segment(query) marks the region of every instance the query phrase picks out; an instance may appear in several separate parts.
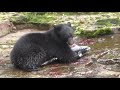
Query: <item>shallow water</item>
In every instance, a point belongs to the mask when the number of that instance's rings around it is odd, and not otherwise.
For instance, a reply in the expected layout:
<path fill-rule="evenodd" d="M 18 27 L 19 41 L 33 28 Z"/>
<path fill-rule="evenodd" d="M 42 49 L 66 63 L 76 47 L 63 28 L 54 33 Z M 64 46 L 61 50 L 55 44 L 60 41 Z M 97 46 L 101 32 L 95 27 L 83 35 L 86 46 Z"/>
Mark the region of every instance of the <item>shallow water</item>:
<path fill-rule="evenodd" d="M 90 57 L 94 55 L 98 55 L 103 52 L 108 51 L 109 51 L 108 53 L 101 57 L 99 58 L 103 60 L 103 61 L 107 59 L 111 59 L 120 58 L 120 34 L 113 34 L 115 35 L 111 35 L 97 38 L 91 39 L 86 39 L 76 38 L 76 44 L 81 45 L 87 45 L 91 47 L 91 48 L 90 52 L 89 52 L 77 62 L 76 63 L 66 64 L 61 64 L 47 65 L 42 68 L 41 67 L 39 71 L 31 72 L 26 72 L 15 69 L 11 63 L 11 62 L 9 59 L 9 54 L 11 50 L 12 47 L 0 48 L 2 50 L 0 56 L 0 77 L 3 78 L 76 78 L 74 77 L 81 78 L 86 78 L 103 77 L 120 77 L 120 68 L 116 68 L 116 65 L 111 66 L 107 65 L 99 64 L 101 63 L 92 62 L 92 64 L 85 65 L 91 61 Z M 4 39 L 4 43 L 5 42 L 12 40 L 12 39 L 9 34 L 7 37 L 7 40 Z M 17 34 L 14 33 L 13 35 L 17 37 Z M 14 36 L 14 41 L 17 40 Z M 112 69 L 109 68 L 114 68 L 114 70 Z M 1 42 L 2 40 L 2 39 L 0 40 Z M 20 35 L 20 32 L 19 33 Z M 114 71 L 111 71 L 112 70 Z"/>
<path fill-rule="evenodd" d="M 97 43 L 95 43 L 91 45 L 90 44 L 91 50 L 92 51 L 94 52 L 92 53 L 97 52 L 110 51 L 103 57 L 106 58 L 110 58 L 108 59 L 116 58 L 120 58 L 120 34 L 117 34 L 113 35 L 106 36 L 99 38 L 95 39 L 95 42 Z"/>

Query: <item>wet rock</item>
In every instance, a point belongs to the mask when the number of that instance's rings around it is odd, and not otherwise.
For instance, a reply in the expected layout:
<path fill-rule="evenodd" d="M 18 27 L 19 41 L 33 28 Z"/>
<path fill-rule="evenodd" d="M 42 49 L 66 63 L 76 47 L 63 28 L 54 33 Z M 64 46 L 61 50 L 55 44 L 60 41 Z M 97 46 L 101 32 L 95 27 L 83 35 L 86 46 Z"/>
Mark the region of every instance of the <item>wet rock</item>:
<path fill-rule="evenodd" d="M 5 21 L 1 23 L 0 24 L 0 37 L 4 36 L 10 33 L 10 32 L 14 32 L 15 29 L 16 31 L 16 28 L 13 24 L 13 23 L 9 21 Z"/>
<path fill-rule="evenodd" d="M 99 59 L 98 62 L 99 63 L 107 65 L 119 64 L 120 66 L 120 59 Z"/>
<path fill-rule="evenodd" d="M 26 23 L 19 21 L 21 22 L 14 22 L 14 24 L 17 30 L 30 29 L 36 29 L 42 31 L 46 30 L 46 31 L 50 29 L 52 26 L 52 24 L 44 23 Z"/>

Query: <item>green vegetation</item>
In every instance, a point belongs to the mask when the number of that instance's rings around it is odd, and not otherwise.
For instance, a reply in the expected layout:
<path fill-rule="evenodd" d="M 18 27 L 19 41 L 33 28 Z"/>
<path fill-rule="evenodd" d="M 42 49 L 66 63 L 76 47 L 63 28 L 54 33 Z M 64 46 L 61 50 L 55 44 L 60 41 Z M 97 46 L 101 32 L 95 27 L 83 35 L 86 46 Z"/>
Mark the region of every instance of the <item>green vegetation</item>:
<path fill-rule="evenodd" d="M 0 21 L 3 22 L 2 20 L 9 19 L 14 22 L 14 24 L 18 25 L 18 24 L 22 23 L 24 26 L 24 23 L 31 24 L 35 26 L 39 26 L 42 27 L 43 25 L 47 25 L 44 27 L 51 26 L 57 24 L 71 22 L 73 27 L 76 29 L 75 35 L 81 36 L 92 37 L 100 36 L 100 32 L 102 36 L 103 35 L 108 34 L 112 31 L 108 30 L 112 27 L 113 28 L 117 26 L 119 27 L 120 25 L 120 12 L 1 12 L 0 15 Z M 104 28 L 109 29 L 104 31 Z"/>
<path fill-rule="evenodd" d="M 11 17 L 11 21 L 16 22 L 20 23 L 18 22 L 25 23 L 50 23 L 48 22 L 53 23 L 51 22 L 56 20 L 57 22 L 54 23 L 59 23 L 67 21 L 63 18 L 60 17 L 64 16 L 66 16 L 64 17 L 69 16 L 67 17 L 68 21 L 69 19 L 73 21 L 74 21 L 74 18 L 70 18 L 71 16 L 75 16 L 78 15 L 76 16 L 85 15 L 91 15 L 103 13 L 104 12 L 21 12 L 17 14 L 21 14 L 22 15 L 18 17 L 18 16 Z M 57 20 L 58 19 L 60 20 Z"/>
<path fill-rule="evenodd" d="M 80 30 L 75 32 L 75 34 L 81 37 L 91 38 L 100 37 L 98 36 L 108 35 L 113 33 L 112 29 L 108 28 L 104 28 L 104 29 L 95 30 L 93 31 L 89 31 L 81 29 Z"/>
<path fill-rule="evenodd" d="M 54 16 L 50 15 L 48 14 L 50 13 L 40 12 L 33 12 L 35 13 L 29 12 L 28 12 L 21 13 L 25 16 L 15 17 L 14 17 L 10 20 L 14 22 L 28 23 L 48 23 L 50 21 L 55 19 Z"/>
<path fill-rule="evenodd" d="M 112 24 L 116 25 L 120 25 L 120 19 L 119 18 L 116 18 L 112 19 L 107 19 L 99 20 L 95 23 L 98 25 L 101 25 L 112 26 Z"/>

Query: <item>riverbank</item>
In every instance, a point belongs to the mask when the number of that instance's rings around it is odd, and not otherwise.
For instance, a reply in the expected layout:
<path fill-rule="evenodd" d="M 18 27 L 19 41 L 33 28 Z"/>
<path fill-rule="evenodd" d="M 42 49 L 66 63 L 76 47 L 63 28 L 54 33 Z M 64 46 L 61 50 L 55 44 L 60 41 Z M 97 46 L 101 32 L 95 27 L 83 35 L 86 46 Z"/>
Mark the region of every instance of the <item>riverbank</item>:
<path fill-rule="evenodd" d="M 35 13 L 29 12 L 18 12 L 20 13 L 14 12 L 3 12 L 5 13 L 0 13 L 0 22 L 4 22 L 5 20 L 9 20 L 13 22 L 13 23 L 17 28 L 18 30 L 23 29 L 31 28 L 32 29 L 48 30 L 50 28 L 54 25 L 57 24 L 71 22 L 75 30 L 76 28 L 75 35 L 89 38 L 96 37 L 103 35 L 106 35 L 111 34 L 117 31 L 120 27 L 120 12 L 87 12 L 57 12 L 59 13 L 53 12 L 33 12 Z"/>

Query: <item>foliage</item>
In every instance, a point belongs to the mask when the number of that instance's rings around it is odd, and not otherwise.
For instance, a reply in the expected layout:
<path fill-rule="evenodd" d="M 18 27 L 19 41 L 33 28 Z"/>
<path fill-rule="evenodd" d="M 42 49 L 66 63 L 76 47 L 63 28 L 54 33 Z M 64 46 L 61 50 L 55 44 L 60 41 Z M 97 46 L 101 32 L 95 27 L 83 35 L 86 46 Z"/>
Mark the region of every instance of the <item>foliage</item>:
<path fill-rule="evenodd" d="M 17 22 L 30 23 L 48 23 L 50 21 L 55 19 L 54 16 L 51 15 L 51 14 L 43 12 L 33 12 L 35 13 L 31 12 L 22 12 L 23 16 L 19 17 L 14 17 L 13 16 L 12 21 Z"/>
<path fill-rule="evenodd" d="M 95 23 L 98 25 L 102 25 L 111 26 L 112 24 L 119 25 L 120 23 L 120 19 L 116 18 L 112 19 L 107 19 L 99 20 Z"/>
<path fill-rule="evenodd" d="M 75 32 L 76 35 L 83 37 L 90 38 L 94 38 L 99 36 L 108 35 L 113 33 L 112 29 L 108 28 L 104 28 L 104 29 L 95 30 L 93 31 L 89 31 L 81 29 L 78 31 L 76 32 L 78 33 Z"/>
<path fill-rule="evenodd" d="M 120 21 L 119 17 L 120 13 L 119 12 L 113 13 L 109 12 L 105 13 L 107 12 L 22 12 L 18 13 L 23 15 L 19 17 L 13 17 L 12 20 L 16 22 L 31 23 L 29 24 L 33 23 L 37 24 L 36 23 L 40 24 L 39 23 L 43 24 L 43 23 L 48 25 L 49 24 L 54 25 L 52 24 L 57 24 L 71 22 L 73 27 L 77 28 L 76 29 L 75 35 L 78 35 L 84 37 L 95 37 L 108 34 L 112 33 L 112 30 L 109 28 L 114 27 L 120 25 Z"/>

